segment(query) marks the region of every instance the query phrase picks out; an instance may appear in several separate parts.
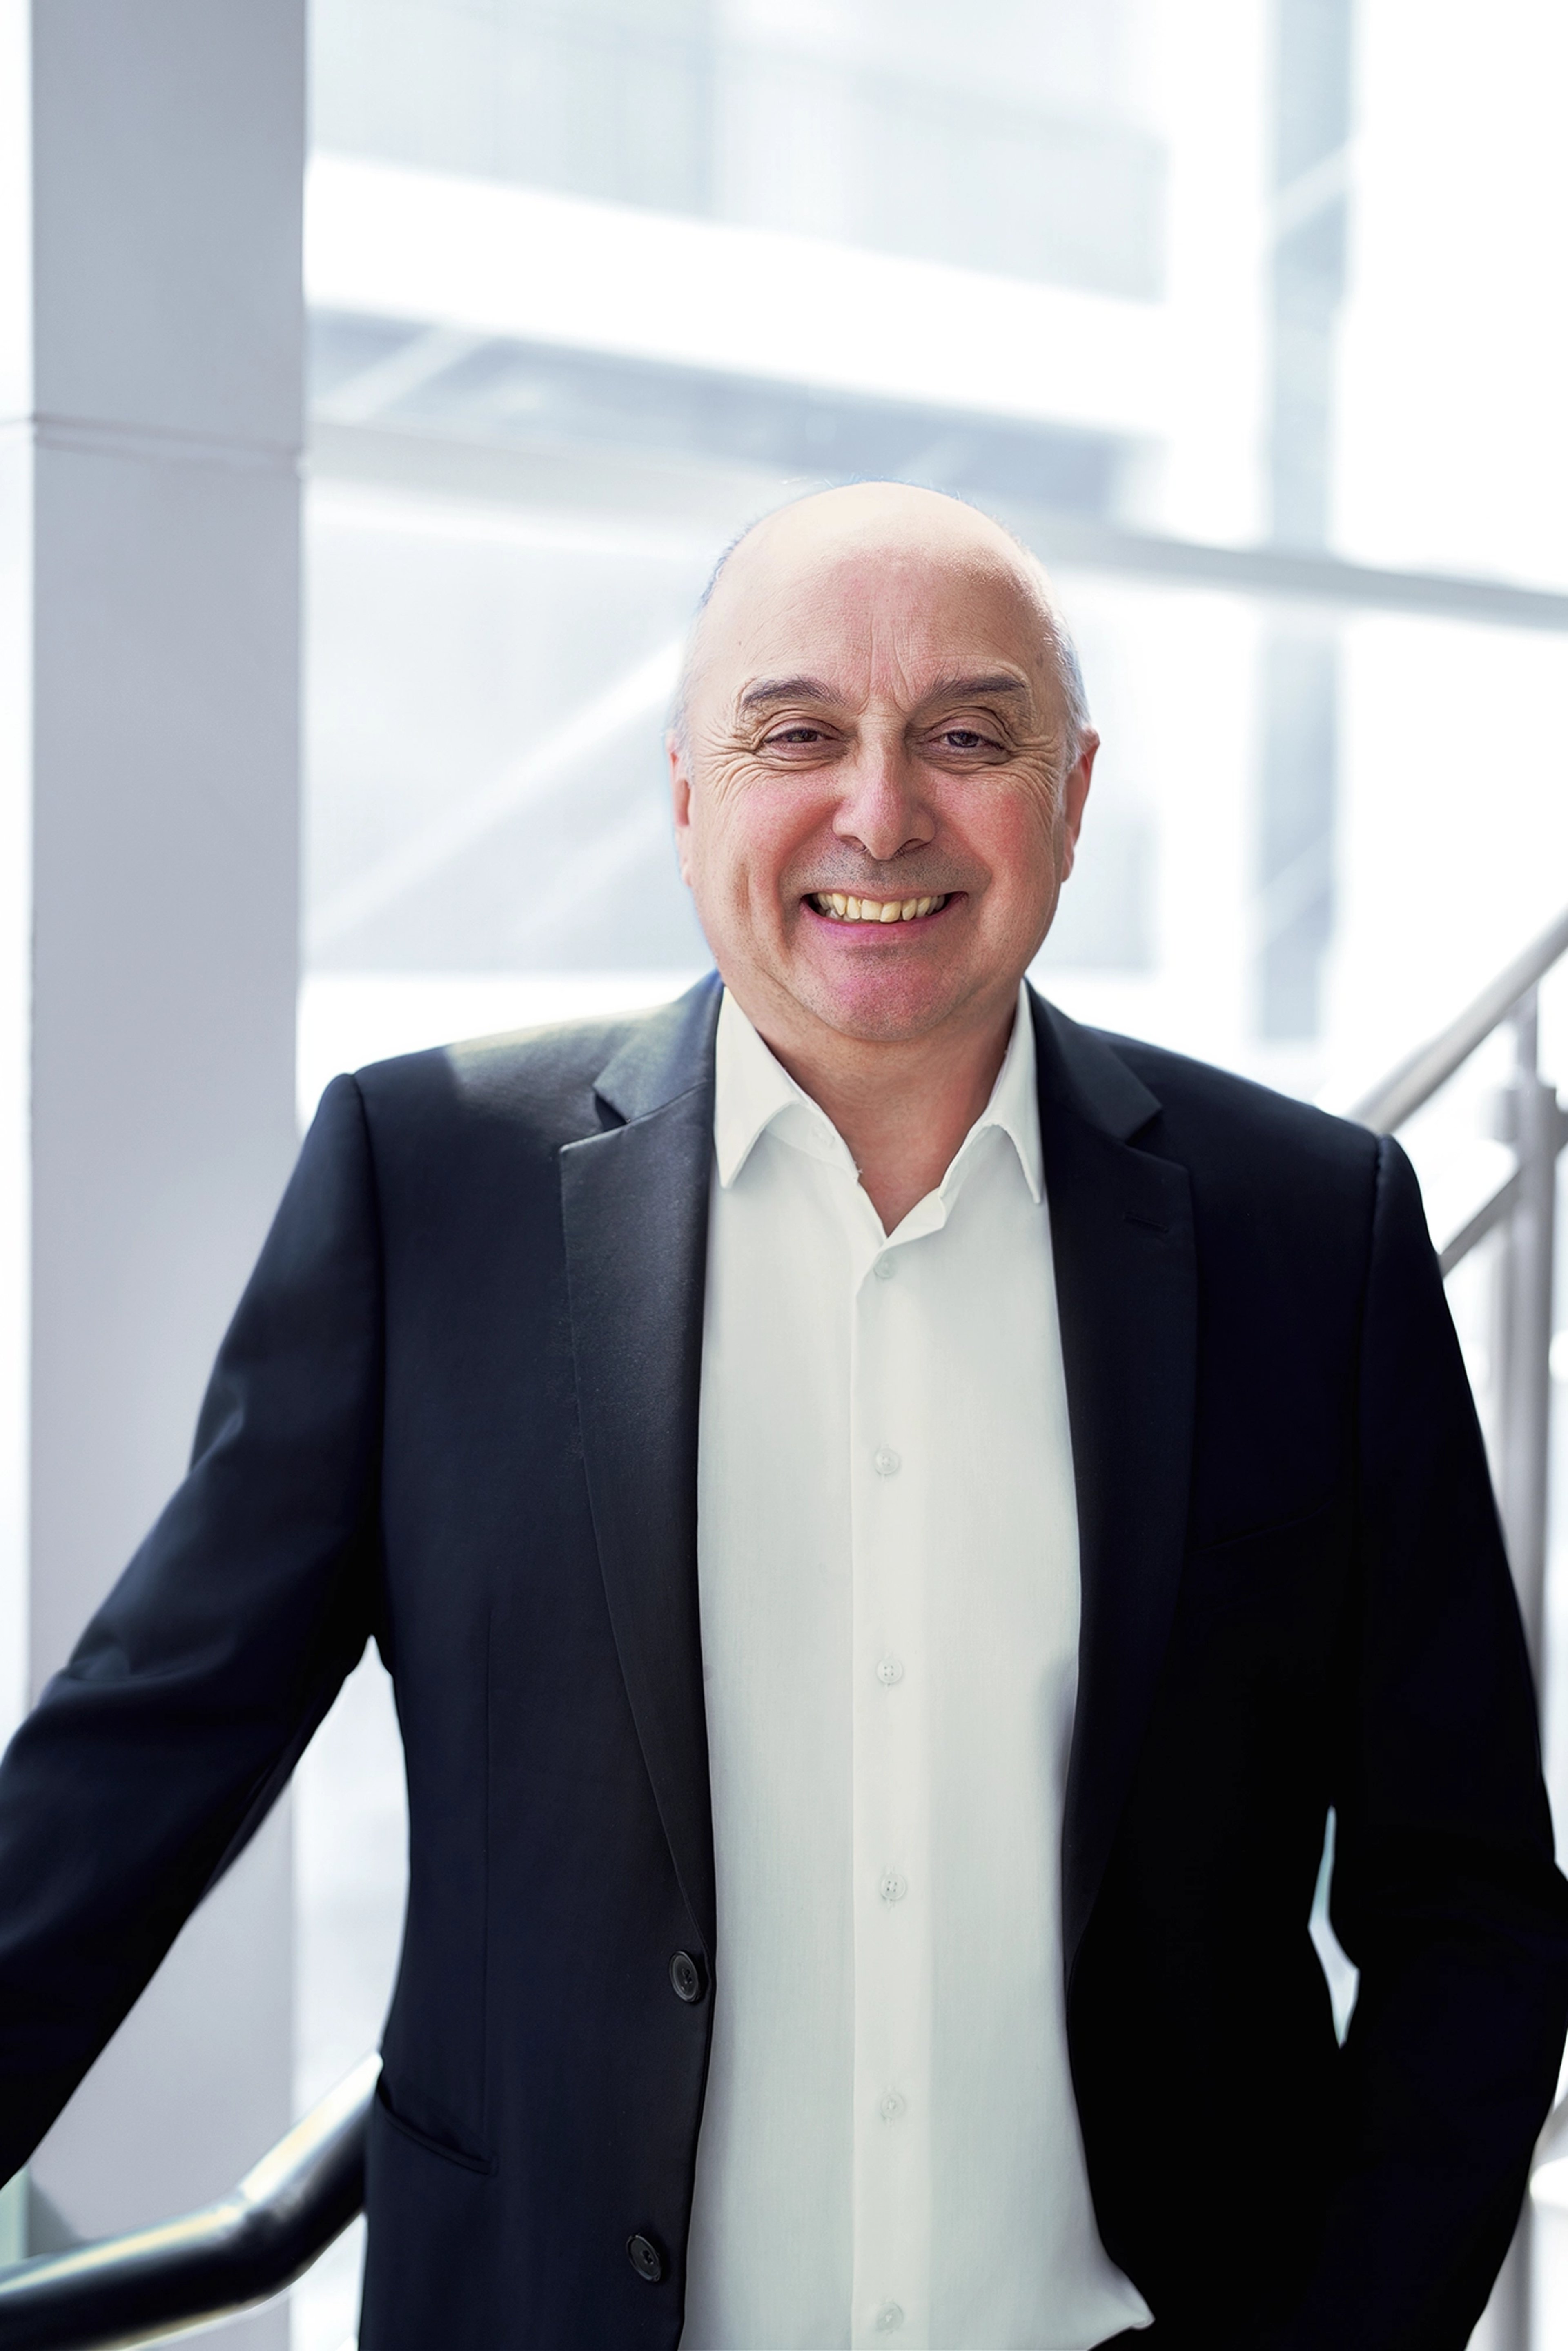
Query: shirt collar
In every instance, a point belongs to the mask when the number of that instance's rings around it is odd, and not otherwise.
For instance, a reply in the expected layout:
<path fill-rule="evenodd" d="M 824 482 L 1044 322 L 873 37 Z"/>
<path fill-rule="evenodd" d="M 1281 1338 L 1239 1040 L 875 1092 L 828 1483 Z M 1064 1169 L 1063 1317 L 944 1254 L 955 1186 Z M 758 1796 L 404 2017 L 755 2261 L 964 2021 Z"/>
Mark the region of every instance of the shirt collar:
<path fill-rule="evenodd" d="M 780 1065 L 730 991 L 725 989 L 716 1036 L 715 1138 L 720 1183 L 727 1190 L 741 1173 L 760 1134 L 777 1126 L 782 1138 L 821 1157 L 851 1157 L 827 1116 Z"/>
<path fill-rule="evenodd" d="M 985 1112 L 970 1131 L 949 1173 L 949 1182 L 963 1158 L 984 1131 L 994 1126 L 1005 1133 L 1014 1145 L 1030 1196 L 1038 1207 L 1043 1196 L 1043 1160 L 1040 1138 L 1035 1037 L 1028 987 L 1020 980 L 1015 1019 L 1006 1055 Z"/>
<path fill-rule="evenodd" d="M 779 1062 L 727 988 L 721 1003 L 716 1042 L 715 1139 L 720 1185 L 727 1190 L 738 1176 L 761 1133 L 775 1127 L 782 1138 L 813 1156 L 842 1162 L 854 1174 L 852 1159 L 832 1123 Z M 1012 1142 L 1033 1201 L 1040 1204 L 1043 1191 L 1034 1035 L 1027 987 L 1020 982 L 1018 1008 L 1007 1051 L 987 1107 L 966 1138 L 939 1188 L 948 1197 L 962 1176 L 980 1136 L 990 1128 L 999 1129 Z"/>

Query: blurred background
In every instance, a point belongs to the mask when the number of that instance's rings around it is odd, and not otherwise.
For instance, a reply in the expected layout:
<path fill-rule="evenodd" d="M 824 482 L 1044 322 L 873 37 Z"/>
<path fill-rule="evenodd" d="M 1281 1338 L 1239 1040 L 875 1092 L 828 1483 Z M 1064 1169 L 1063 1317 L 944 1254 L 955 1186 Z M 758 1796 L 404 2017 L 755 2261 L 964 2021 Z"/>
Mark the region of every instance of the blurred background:
<path fill-rule="evenodd" d="M 1568 650 L 1563 607 L 1489 598 L 1492 583 L 1568 590 L 1568 326 L 1563 305 L 1568 21 L 1555 6 L 1510 0 L 1488 13 L 1413 0 L 315 0 L 306 238 L 311 390 L 301 1116 L 336 1069 L 410 1044 L 674 993 L 706 961 L 671 853 L 659 739 L 686 618 L 719 550 L 759 511 L 820 483 L 886 475 L 967 496 L 1017 528 L 1057 574 L 1105 744 L 1079 864 L 1036 977 L 1071 1012 L 1344 1104 L 1458 1007 L 1568 901 Z M 301 1780 L 300 2099 L 324 2088 L 372 2038 L 395 1948 L 401 1854 L 394 1738 L 378 1668 L 367 1667 Z M 1486 1179 L 1473 1123 L 1446 1122 L 1426 1153 L 1435 1220 Z M 350 2315 L 342 2297 L 299 2337 L 330 2351 Z"/>
<path fill-rule="evenodd" d="M 307 386 L 303 424 L 224 422 L 221 433 L 304 451 L 300 794 L 260 847 L 248 800 L 219 860 L 225 936 L 267 894 L 266 1066 L 281 1072 L 298 915 L 297 1119 L 338 1069 L 445 1038 L 673 996 L 706 965 L 670 848 L 660 741 L 686 620 L 718 553 L 760 511 L 821 484 L 883 475 L 958 492 L 1010 523 L 1055 573 L 1104 744 L 1077 869 L 1035 977 L 1062 1007 L 1343 1109 L 1453 1016 L 1568 903 L 1567 16 L 1556 1 L 1219 0 L 265 0 L 280 25 L 242 64 L 210 47 L 211 87 L 277 151 L 247 162 L 243 215 Z M 290 1966 L 288 2108 L 301 2111 L 374 2043 L 395 1960 L 403 1873 L 401 1773 L 385 1676 L 362 1666 L 305 1761 L 264 1896 L 271 1967 Z M 192 1332 L 214 1336 L 286 1162 L 278 1076 L 257 1176 L 209 1249 L 191 1185 L 156 1176 L 143 1205 L 193 1278 Z M 1503 1039 L 1410 1134 L 1441 1239 L 1511 1165 L 1487 1104 L 1509 1061 Z M 99 88 L 83 32 L 28 68 L 37 220 L 65 204 L 39 127 Z M 357 2244 L 350 2236 L 294 2294 L 295 2351 L 340 2351 L 352 2335 Z M 50 1148 L 78 1221 L 40 1240 L 37 1139 L 30 1214 L 35 1366 L 50 1267 L 80 1237 L 79 1134 L 63 1111 Z M 78 890 L 40 990 L 97 1037 L 127 965 L 72 983 L 85 915 Z M 1535 2229 L 1535 2346 L 1568 2339 L 1568 2220 L 1542 2202 Z M 1485 1248 L 1456 1276 L 1453 1298 L 1487 1412 L 1498 1386 Z M 35 2193 L 71 2230 L 122 2210 L 68 2144 Z M 73 852 L 34 768 L 35 893 Z M 193 423 L 171 375 L 136 430 L 210 434 L 232 383 Z M 48 1505 L 30 1537 L 34 1675 L 47 1651 Z M 130 1502 L 70 1538 L 101 1589 Z M 162 1384 L 187 1429 L 198 1386 L 194 1336 Z M 235 287 L 200 271 L 183 295 L 196 337 Z M 96 692 L 92 665 L 27 693 L 67 714 Z M 1552 979 L 1540 998 L 1542 1065 L 1560 1071 L 1563 1008 Z M 1557 1801 L 1568 1794 L 1568 1719 L 1548 1705 Z M 202 1050 L 259 1016 L 249 983 Z M 210 992 L 211 939 L 168 992 Z M 210 194 L 235 144 L 232 121 L 202 164 Z M 192 12 L 148 5 L 172 52 Z M 282 281 L 303 235 L 303 319 Z"/>

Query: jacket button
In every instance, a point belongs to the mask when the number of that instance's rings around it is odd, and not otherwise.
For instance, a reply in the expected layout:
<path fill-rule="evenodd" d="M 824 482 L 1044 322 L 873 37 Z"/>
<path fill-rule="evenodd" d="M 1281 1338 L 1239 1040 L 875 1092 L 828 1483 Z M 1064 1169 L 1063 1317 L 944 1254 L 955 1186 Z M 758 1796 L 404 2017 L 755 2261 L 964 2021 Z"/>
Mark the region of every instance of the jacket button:
<path fill-rule="evenodd" d="M 677 1996 L 687 2004 L 696 2003 L 702 1997 L 704 1987 L 703 1970 L 699 1961 L 685 1950 L 679 1950 L 672 1958 L 669 1968 L 670 1981 Z"/>
<path fill-rule="evenodd" d="M 626 2248 L 629 2260 L 638 2275 L 645 2282 L 657 2284 L 664 2275 L 664 2262 L 662 2254 L 653 2242 L 642 2233 L 634 2233 L 628 2239 Z"/>

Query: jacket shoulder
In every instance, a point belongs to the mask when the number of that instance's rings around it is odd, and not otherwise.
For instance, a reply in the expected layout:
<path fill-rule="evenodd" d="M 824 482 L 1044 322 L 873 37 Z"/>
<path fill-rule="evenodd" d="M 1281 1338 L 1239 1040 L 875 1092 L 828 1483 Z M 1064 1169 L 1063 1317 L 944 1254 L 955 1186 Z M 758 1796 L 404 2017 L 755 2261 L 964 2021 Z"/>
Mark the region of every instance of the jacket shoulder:
<path fill-rule="evenodd" d="M 1353 1186 L 1359 1196 L 1375 1178 L 1381 1140 L 1367 1128 L 1239 1075 L 1158 1046 L 1108 1032 L 1093 1033 L 1134 1073 L 1160 1104 L 1160 1115 L 1149 1140 L 1192 1165 L 1298 1183 L 1330 1182 Z"/>
<path fill-rule="evenodd" d="M 485 1037 L 369 1066 L 356 1079 L 373 1124 L 378 1113 L 444 1113 L 457 1120 L 532 1133 L 553 1145 L 593 1134 L 613 1121 L 635 1119 L 712 1081 L 714 1037 L 722 989 L 716 972 L 709 972 L 675 998 L 646 1009 Z"/>
<path fill-rule="evenodd" d="M 596 1079 L 619 1055 L 636 1045 L 657 1018 L 656 1012 L 629 1012 L 463 1040 L 372 1063 L 353 1072 L 372 1133 L 500 1128 L 548 1148 L 600 1131 L 608 1123 L 596 1097 Z"/>

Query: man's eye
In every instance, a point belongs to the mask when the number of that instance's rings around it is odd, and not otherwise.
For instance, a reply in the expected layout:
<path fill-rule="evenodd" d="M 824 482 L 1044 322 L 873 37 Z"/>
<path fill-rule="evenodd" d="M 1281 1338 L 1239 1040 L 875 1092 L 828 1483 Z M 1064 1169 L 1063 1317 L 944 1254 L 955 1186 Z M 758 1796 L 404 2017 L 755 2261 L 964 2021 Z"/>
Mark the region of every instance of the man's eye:
<path fill-rule="evenodd" d="M 944 731 L 938 739 L 946 747 L 962 751 L 989 747 L 989 739 L 976 730 L 965 728 L 954 728 Z"/>
<path fill-rule="evenodd" d="M 768 737 L 766 740 L 770 747 L 796 747 L 810 745 L 825 739 L 821 730 L 803 725 L 779 730 Z"/>

